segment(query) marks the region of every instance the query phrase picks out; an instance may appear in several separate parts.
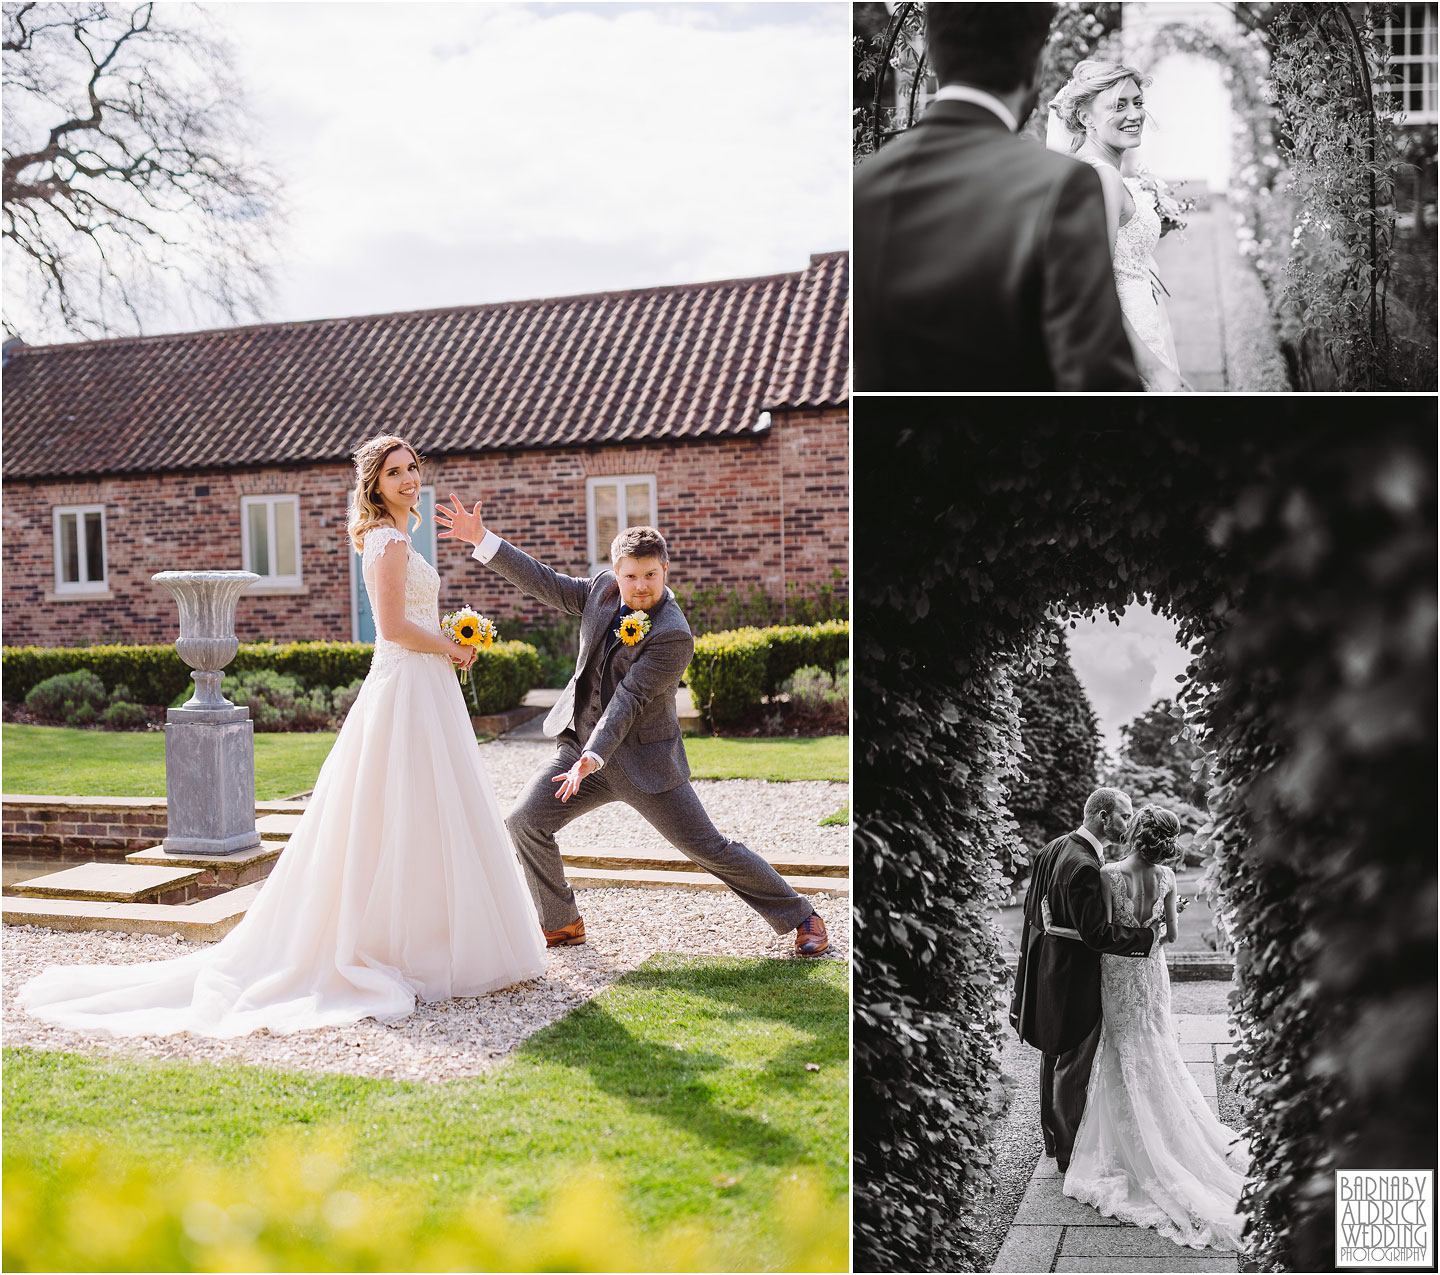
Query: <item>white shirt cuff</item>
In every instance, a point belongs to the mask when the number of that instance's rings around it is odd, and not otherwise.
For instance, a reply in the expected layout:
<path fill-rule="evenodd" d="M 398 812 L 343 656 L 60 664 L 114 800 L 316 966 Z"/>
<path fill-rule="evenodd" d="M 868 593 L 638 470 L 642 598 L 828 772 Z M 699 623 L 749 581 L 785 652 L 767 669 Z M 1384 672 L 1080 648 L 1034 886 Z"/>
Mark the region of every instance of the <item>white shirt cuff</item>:
<path fill-rule="evenodd" d="M 582 754 L 582 759 L 588 757 L 594 760 L 596 772 L 604 766 L 604 760 L 597 754 L 589 750 L 585 750 Z"/>
<path fill-rule="evenodd" d="M 493 556 L 503 539 L 491 530 L 487 530 L 481 541 L 472 552 L 472 556 L 482 564 L 486 564 Z"/>

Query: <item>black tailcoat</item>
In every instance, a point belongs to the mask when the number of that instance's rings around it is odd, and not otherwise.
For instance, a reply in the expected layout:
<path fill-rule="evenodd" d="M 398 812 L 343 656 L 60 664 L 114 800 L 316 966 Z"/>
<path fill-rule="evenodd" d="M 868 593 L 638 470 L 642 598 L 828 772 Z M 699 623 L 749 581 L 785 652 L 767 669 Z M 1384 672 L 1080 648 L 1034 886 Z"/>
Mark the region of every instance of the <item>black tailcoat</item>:
<path fill-rule="evenodd" d="M 1010 1019 L 1021 1039 L 1047 1053 L 1058 1054 L 1074 1048 L 1093 1031 L 1101 1016 L 1100 953 L 1147 957 L 1156 938 L 1153 929 L 1107 921 L 1100 858 L 1088 840 L 1073 832 L 1047 845 L 1035 859 L 1025 906 L 1025 917 Z M 1052 925 L 1077 930 L 1081 939 L 1045 933 L 1041 903 L 1049 902 Z"/>

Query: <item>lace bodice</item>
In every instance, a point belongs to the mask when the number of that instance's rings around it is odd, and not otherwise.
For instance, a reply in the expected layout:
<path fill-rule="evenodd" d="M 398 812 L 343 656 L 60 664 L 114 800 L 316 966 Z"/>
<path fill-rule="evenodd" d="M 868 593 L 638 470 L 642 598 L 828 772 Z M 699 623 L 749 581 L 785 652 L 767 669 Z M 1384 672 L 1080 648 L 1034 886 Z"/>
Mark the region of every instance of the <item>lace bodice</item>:
<path fill-rule="evenodd" d="M 1152 286 L 1151 279 L 1155 251 L 1160 239 L 1161 223 L 1155 195 L 1144 187 L 1138 177 L 1124 177 L 1123 181 L 1134 202 L 1134 212 L 1130 219 L 1118 228 L 1114 254 L 1114 268 L 1118 287 L 1122 280 L 1143 283 L 1148 290 Z"/>
<path fill-rule="evenodd" d="M 363 542 L 362 572 L 373 615 L 378 615 L 374 582 L 375 566 L 388 544 L 397 540 L 404 543 L 407 560 L 405 596 L 405 619 L 431 632 L 440 633 L 438 602 L 440 579 L 434 567 L 411 545 L 407 536 L 393 527 L 374 527 L 364 533 Z M 378 627 L 370 672 L 380 671 L 406 657 L 441 659 L 446 657 L 414 651 L 380 637 Z"/>

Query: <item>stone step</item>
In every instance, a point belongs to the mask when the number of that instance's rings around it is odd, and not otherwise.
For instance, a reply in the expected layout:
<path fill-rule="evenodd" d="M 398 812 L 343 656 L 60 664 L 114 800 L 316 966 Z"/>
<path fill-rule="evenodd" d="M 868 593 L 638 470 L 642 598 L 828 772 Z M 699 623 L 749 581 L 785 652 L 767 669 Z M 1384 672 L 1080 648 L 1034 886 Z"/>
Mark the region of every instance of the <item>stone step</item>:
<path fill-rule="evenodd" d="M 708 873 L 640 870 L 610 870 L 590 868 L 572 868 L 567 865 L 565 877 L 573 889 L 598 888 L 663 888 L 676 886 L 709 890 L 724 890 L 729 889 L 722 881 Z M 782 875 L 785 882 L 799 894 L 829 894 L 849 896 L 850 884 L 847 878 L 789 875 Z"/>
<path fill-rule="evenodd" d="M 6 886 L 3 891 L 6 896 L 55 900 L 64 899 L 97 902 L 174 904 L 194 895 L 191 890 L 202 876 L 201 870 L 189 867 L 137 866 L 126 864 L 93 862 Z"/>
<path fill-rule="evenodd" d="M 3 902 L 3 923 L 9 925 L 37 925 L 60 931 L 97 931 L 177 935 L 192 941 L 217 941 L 235 927 L 261 889 L 257 882 L 187 905 L 126 903 L 6 897 Z"/>
<path fill-rule="evenodd" d="M 226 855 L 210 856 L 167 852 L 161 844 L 132 852 L 124 857 L 126 864 L 142 867 L 164 867 L 196 870 L 199 874 L 195 884 L 200 897 L 206 897 L 221 890 L 233 889 L 266 878 L 285 846 L 285 841 L 263 840 L 258 846 Z"/>

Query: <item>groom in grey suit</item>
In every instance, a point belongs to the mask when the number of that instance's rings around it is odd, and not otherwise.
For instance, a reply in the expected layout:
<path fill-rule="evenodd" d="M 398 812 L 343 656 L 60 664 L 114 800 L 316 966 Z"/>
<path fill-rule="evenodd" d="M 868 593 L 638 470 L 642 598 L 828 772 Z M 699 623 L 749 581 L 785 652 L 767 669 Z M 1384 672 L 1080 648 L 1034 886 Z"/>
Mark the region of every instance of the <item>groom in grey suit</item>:
<path fill-rule="evenodd" d="M 453 508 L 438 506 L 435 517 L 442 535 L 475 545 L 473 556 L 527 594 L 561 611 L 582 616 L 576 671 L 546 719 L 544 733 L 556 740 L 557 754 L 531 777 L 507 820 L 550 946 L 584 943 L 584 923 L 565 875 L 555 833 L 579 815 L 614 800 L 629 804 L 682 853 L 719 878 L 780 933 L 796 931 L 796 954 L 815 957 L 829 946 L 823 920 L 760 855 L 717 831 L 689 782 L 689 768 L 675 708 L 675 695 L 694 648 L 688 624 L 666 581 L 669 549 L 656 529 L 637 526 L 621 532 L 611 545 L 612 568 L 591 579 L 564 575 L 535 560 L 484 527 L 479 502 L 469 512 L 452 493 Z M 632 644 L 620 638 L 622 621 L 631 612 L 644 612 L 650 628 Z"/>

